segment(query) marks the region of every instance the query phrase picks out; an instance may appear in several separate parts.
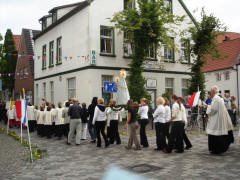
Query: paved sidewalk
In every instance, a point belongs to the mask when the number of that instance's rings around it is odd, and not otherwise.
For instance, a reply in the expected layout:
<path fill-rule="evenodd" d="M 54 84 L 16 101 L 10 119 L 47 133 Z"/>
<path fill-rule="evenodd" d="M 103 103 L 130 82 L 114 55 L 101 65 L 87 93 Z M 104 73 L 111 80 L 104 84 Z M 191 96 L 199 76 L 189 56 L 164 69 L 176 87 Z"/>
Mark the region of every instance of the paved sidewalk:
<path fill-rule="evenodd" d="M 195 134 L 189 135 L 190 138 L 194 147 L 193 149 L 182 154 L 178 154 L 174 153 L 170 154 L 164 154 L 161 152 L 154 152 L 155 144 L 155 135 L 149 135 L 150 148 L 141 151 L 125 150 L 124 146 L 126 145 L 128 139 L 127 136 L 122 136 L 122 145 L 113 145 L 106 149 L 104 148 L 98 149 L 92 144 L 86 141 L 79 146 L 69 146 L 65 145 L 65 140 L 47 139 L 38 137 L 35 133 L 31 135 L 32 143 L 37 145 L 42 149 L 48 149 L 48 154 L 43 160 L 39 160 L 33 164 L 28 164 L 22 168 L 20 172 L 13 173 L 9 179 L 24 180 L 36 179 L 43 180 L 48 179 L 52 180 L 57 179 L 76 180 L 97 180 L 101 178 L 106 170 L 115 165 L 138 173 L 143 176 L 149 179 L 159 180 L 184 179 L 197 179 L 226 180 L 224 179 L 238 180 L 240 176 L 240 145 L 237 143 L 232 145 L 226 154 L 219 156 L 210 155 L 208 152 L 207 143 L 207 136 Z M 14 130 L 18 133 L 19 133 L 19 130 Z"/>

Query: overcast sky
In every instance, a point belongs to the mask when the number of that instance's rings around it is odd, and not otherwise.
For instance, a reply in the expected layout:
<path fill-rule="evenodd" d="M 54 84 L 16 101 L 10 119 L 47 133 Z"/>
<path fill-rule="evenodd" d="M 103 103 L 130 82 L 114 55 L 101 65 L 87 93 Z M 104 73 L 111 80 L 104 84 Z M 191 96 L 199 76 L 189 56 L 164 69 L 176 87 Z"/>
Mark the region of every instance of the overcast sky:
<path fill-rule="evenodd" d="M 38 19 L 44 15 L 46 15 L 50 9 L 56 6 L 72 3 L 78 2 L 82 0 L 0 0 L 0 32 L 3 36 L 5 33 L 7 28 L 11 28 L 14 34 L 20 34 L 22 28 L 27 28 L 39 30 L 40 26 Z M 189 9 L 197 19 L 199 19 L 201 8 L 205 7 L 207 13 L 212 13 L 222 21 L 228 27 L 228 31 L 240 32 L 239 12 L 240 2 L 239 0 L 183 0 Z M 193 13 L 195 10 L 199 10 L 197 12 Z"/>

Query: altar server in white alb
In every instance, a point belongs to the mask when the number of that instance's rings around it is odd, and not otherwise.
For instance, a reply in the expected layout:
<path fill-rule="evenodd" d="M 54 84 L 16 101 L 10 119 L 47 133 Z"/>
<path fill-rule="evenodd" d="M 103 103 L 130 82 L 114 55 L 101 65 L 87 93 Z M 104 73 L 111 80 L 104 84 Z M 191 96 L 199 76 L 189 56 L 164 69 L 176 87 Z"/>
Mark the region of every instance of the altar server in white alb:
<path fill-rule="evenodd" d="M 7 116 L 9 121 L 9 128 L 12 128 L 14 126 L 16 119 L 15 121 L 16 117 L 16 113 L 15 109 L 11 106 L 10 106 L 7 112 Z"/>
<path fill-rule="evenodd" d="M 224 104 L 224 100 L 219 95 L 219 90 L 217 86 L 213 86 L 211 89 L 211 93 L 212 101 L 211 105 L 208 105 L 207 112 L 209 118 L 208 119 L 207 127 L 206 131 L 208 135 L 208 144 L 210 153 L 215 154 L 219 154 L 223 153 L 227 151 L 230 145 L 230 144 L 234 142 L 233 131 L 232 133 L 233 127 L 232 122 L 227 110 Z"/>
<path fill-rule="evenodd" d="M 45 136 L 44 128 L 45 118 L 45 108 L 44 106 L 40 106 L 40 111 L 36 110 L 35 109 L 35 114 L 37 122 L 37 134 L 42 137 Z"/>
<path fill-rule="evenodd" d="M 28 103 L 27 110 L 28 123 L 29 127 L 29 132 L 34 132 L 35 127 L 36 123 L 36 120 L 34 111 L 35 107 L 30 103 Z"/>
<path fill-rule="evenodd" d="M 108 127 L 110 139 L 110 144 L 114 144 L 115 140 L 117 145 L 121 144 L 121 140 L 119 135 L 118 126 L 119 122 L 123 121 L 122 120 L 121 114 L 122 108 L 120 107 L 116 107 L 116 101 L 113 99 L 111 99 L 110 102 L 110 107 L 106 109 L 107 117 L 108 117 L 108 121 L 107 125 L 109 128 Z"/>
<path fill-rule="evenodd" d="M 64 127 L 65 129 L 64 125 L 63 110 L 64 110 L 62 106 L 62 104 L 60 101 L 58 104 L 58 107 L 55 112 L 56 113 L 55 124 L 55 131 L 56 135 L 58 138 L 59 141 L 62 137 L 64 133 Z"/>
<path fill-rule="evenodd" d="M 51 109 L 51 108 L 52 107 L 48 106 L 46 111 L 45 112 L 45 118 L 44 127 L 45 135 L 48 136 L 46 137 L 50 139 L 52 137 L 53 131 L 53 122 L 56 116 L 56 111 Z"/>
<path fill-rule="evenodd" d="M 149 147 L 149 146 L 146 133 L 146 127 L 149 122 L 148 117 L 149 106 L 147 104 L 147 100 L 146 98 L 142 98 L 141 101 L 141 105 L 140 103 L 138 113 L 140 117 L 140 144 L 145 148 Z"/>

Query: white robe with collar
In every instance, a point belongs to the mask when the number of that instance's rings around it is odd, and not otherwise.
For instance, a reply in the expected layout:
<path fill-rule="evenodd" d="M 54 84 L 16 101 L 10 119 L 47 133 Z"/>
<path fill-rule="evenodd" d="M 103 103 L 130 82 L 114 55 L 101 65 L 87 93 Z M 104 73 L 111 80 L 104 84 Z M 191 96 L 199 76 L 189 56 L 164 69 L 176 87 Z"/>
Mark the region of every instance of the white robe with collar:
<path fill-rule="evenodd" d="M 225 106 L 224 101 L 219 95 L 215 95 L 212 101 L 211 105 L 208 105 L 207 112 L 209 118 L 208 119 L 207 128 L 206 130 L 207 134 L 213 135 L 217 136 L 228 135 L 228 131 L 233 130 L 231 119 Z"/>

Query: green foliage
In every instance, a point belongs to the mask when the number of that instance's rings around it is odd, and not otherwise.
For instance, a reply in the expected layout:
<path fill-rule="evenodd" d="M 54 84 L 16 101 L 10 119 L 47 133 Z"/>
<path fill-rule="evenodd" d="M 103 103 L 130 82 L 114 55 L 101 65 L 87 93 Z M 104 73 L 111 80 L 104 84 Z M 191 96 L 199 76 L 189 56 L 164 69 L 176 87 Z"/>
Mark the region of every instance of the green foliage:
<path fill-rule="evenodd" d="M 3 50 L 2 52 L 4 52 L 3 59 L 1 60 L 0 67 L 1 73 L 7 74 L 10 73 L 15 73 L 16 66 L 17 60 L 17 56 L 12 56 L 7 55 L 10 53 L 13 54 L 17 54 L 16 48 L 15 47 L 15 43 L 13 37 L 13 35 L 10 29 L 8 29 L 5 35 L 3 47 L 2 46 Z M 9 76 L 11 77 L 5 76 L 3 79 L 3 87 L 4 89 L 8 89 L 12 91 L 14 87 L 14 76 Z"/>
<path fill-rule="evenodd" d="M 213 14 L 207 15 L 204 10 L 203 8 L 201 15 L 201 22 L 199 22 L 197 26 L 190 29 L 191 36 L 194 43 L 191 48 L 191 52 L 196 59 L 193 63 L 191 69 L 192 75 L 190 81 L 189 94 L 193 94 L 191 93 L 198 91 L 198 86 L 201 93 L 201 99 L 204 100 L 206 92 L 205 88 L 205 76 L 203 72 L 202 73 L 202 68 L 205 62 L 206 62 L 205 57 L 208 56 L 214 59 L 220 58 L 222 56 L 218 48 L 218 46 L 217 37 L 221 34 L 223 34 L 226 29 L 220 22 L 220 20 L 212 15 Z"/>
<path fill-rule="evenodd" d="M 170 100 L 170 98 L 172 94 L 171 94 L 168 92 L 167 92 L 163 94 L 162 95 L 163 98 L 168 98 L 166 99 Z"/>
<path fill-rule="evenodd" d="M 139 101 L 140 99 L 144 97 L 150 100 L 151 99 L 147 92 L 145 87 L 146 81 L 142 75 L 143 71 L 143 66 L 148 56 L 148 50 L 150 46 L 154 45 L 157 50 L 161 44 L 162 44 L 171 49 L 175 47 L 171 37 L 175 33 L 174 28 L 170 25 L 174 25 L 183 21 L 184 17 L 176 16 L 169 12 L 169 7 L 164 6 L 164 0 L 135 0 L 139 4 L 138 8 L 128 8 L 120 12 L 116 13 L 111 21 L 114 23 L 116 28 L 128 35 L 128 40 L 133 44 L 134 50 L 132 57 L 131 55 L 132 60 L 128 67 L 130 67 L 128 81 L 128 86 L 131 98 L 135 101 Z"/>

